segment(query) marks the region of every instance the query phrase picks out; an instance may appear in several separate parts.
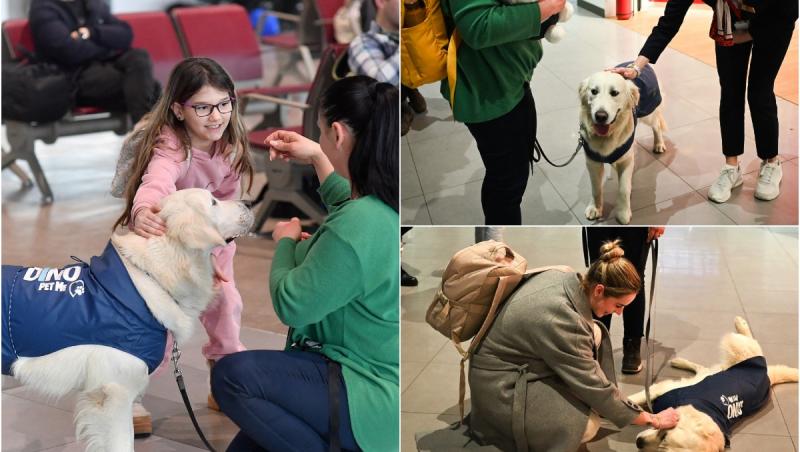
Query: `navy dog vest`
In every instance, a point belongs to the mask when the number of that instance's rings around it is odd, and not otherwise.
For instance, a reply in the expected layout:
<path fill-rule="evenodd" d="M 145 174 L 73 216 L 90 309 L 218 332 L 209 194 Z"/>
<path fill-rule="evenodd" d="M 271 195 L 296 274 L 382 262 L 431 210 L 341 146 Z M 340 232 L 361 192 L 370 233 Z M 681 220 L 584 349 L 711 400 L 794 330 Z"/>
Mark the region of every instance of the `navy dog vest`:
<path fill-rule="evenodd" d="M 638 122 L 637 119 L 652 114 L 660 104 L 662 99 L 655 72 L 650 65 L 646 65 L 641 71 L 639 77 L 633 80 L 634 84 L 639 88 L 640 97 L 637 105 L 634 110 L 634 130 L 630 137 L 620 146 L 607 156 L 604 156 L 590 148 L 587 142 L 583 141 L 583 147 L 587 157 L 596 162 L 613 164 L 627 152 L 632 146 L 634 141 L 635 129 Z M 617 66 L 618 68 L 628 66 L 632 62 L 626 62 Z"/>
<path fill-rule="evenodd" d="M 767 372 L 767 365 L 764 357 L 760 356 L 748 359 L 724 371 L 708 376 L 695 385 L 670 391 L 660 396 L 654 401 L 653 409 L 656 413 L 668 408 L 689 405 L 711 417 L 724 433 L 727 447 L 732 427 L 743 418 L 757 411 L 769 399 L 770 383 Z"/>
<path fill-rule="evenodd" d="M 20 357 L 39 357 L 71 346 L 92 344 L 112 347 L 126 352 L 143 360 L 151 373 L 158 367 L 164 356 L 167 337 L 167 329 L 157 321 L 134 286 L 117 252 L 109 241 L 101 256 L 93 257 L 89 264 L 83 263 L 66 266 L 59 269 L 2 265 L 2 374 L 11 375 L 11 365 Z"/>

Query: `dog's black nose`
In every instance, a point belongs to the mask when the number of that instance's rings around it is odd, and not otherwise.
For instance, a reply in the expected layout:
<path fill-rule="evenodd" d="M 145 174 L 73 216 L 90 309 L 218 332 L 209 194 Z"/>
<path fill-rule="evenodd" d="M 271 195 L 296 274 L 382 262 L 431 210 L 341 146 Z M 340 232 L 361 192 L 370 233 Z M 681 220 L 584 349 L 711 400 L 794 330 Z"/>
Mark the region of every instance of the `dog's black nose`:
<path fill-rule="evenodd" d="M 602 110 L 600 110 L 595 113 L 595 121 L 599 124 L 605 124 L 609 117 L 608 113 Z"/>
<path fill-rule="evenodd" d="M 644 448 L 644 439 L 640 437 L 637 437 L 636 442 L 636 447 L 640 449 Z"/>

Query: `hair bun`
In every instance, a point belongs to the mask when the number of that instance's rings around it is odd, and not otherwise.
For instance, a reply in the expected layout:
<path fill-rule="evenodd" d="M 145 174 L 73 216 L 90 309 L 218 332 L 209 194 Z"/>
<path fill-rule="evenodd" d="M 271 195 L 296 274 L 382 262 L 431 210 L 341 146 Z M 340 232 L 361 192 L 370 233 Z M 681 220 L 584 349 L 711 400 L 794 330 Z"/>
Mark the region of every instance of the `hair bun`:
<path fill-rule="evenodd" d="M 601 246 L 600 251 L 600 260 L 604 262 L 610 262 L 616 259 L 624 257 L 624 250 L 619 246 L 620 240 L 615 240 L 606 242 Z"/>

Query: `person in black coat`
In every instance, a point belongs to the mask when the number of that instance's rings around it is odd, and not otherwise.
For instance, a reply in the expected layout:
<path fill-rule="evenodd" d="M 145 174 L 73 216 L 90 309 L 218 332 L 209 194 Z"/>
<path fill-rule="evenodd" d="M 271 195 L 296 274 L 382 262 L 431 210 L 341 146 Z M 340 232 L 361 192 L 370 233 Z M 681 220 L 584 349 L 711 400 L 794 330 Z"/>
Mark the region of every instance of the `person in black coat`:
<path fill-rule="evenodd" d="M 75 73 L 77 89 L 77 101 L 79 105 L 94 106 L 113 111 L 128 111 L 134 123 L 150 110 L 157 99 L 160 89 L 153 76 L 152 63 L 145 50 L 131 48 L 133 37 L 131 27 L 111 14 L 108 5 L 102 0 L 33 0 L 30 7 L 29 20 L 37 56 L 57 64 L 67 71 Z"/>
<path fill-rule="evenodd" d="M 755 192 L 755 198 L 767 201 L 777 198 L 782 174 L 781 164 L 778 155 L 778 120 L 774 84 L 779 69 L 787 51 L 798 15 L 798 2 L 794 0 L 722 0 L 703 0 L 715 10 L 710 36 L 715 42 L 717 69 L 721 90 L 719 117 L 725 165 L 716 181 L 709 190 L 708 199 L 721 203 L 729 199 L 732 189 L 741 185 L 743 181 L 737 158 L 744 153 L 745 93 L 750 107 L 758 157 L 762 160 Z M 666 3 L 664 14 L 652 31 L 634 63 L 627 68 L 614 70 L 629 79 L 635 78 L 647 63 L 654 63 L 678 31 L 693 0 L 671 0 Z M 717 18 L 724 19 L 721 23 L 730 25 L 718 25 Z"/>

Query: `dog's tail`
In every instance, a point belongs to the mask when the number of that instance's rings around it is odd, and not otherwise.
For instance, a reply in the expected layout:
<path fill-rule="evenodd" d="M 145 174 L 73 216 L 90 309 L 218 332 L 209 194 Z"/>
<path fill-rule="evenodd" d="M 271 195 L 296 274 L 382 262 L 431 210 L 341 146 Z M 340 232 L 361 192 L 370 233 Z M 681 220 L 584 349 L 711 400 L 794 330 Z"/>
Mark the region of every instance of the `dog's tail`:
<path fill-rule="evenodd" d="M 798 369 L 789 367 L 784 365 L 769 365 L 767 372 L 771 385 L 774 385 L 783 383 L 798 382 Z"/>
<path fill-rule="evenodd" d="M 133 432 L 131 418 L 133 397 L 125 387 L 116 383 L 109 383 L 90 391 L 84 391 L 79 394 L 76 406 L 75 418 L 76 436 L 86 444 L 86 451 L 132 451 Z"/>

